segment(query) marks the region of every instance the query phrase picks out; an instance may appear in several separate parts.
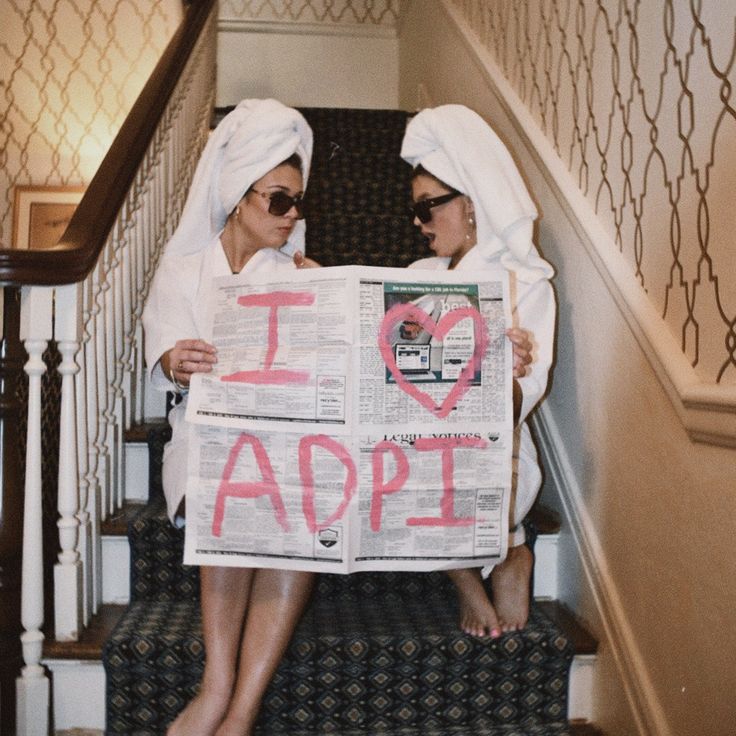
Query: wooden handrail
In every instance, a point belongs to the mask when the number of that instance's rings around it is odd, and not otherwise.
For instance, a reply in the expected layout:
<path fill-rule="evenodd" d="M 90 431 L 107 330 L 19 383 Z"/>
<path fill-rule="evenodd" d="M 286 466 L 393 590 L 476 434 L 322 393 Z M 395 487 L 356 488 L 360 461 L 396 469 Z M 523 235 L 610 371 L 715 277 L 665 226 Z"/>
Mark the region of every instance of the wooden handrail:
<path fill-rule="evenodd" d="M 0 285 L 61 285 L 81 281 L 94 267 L 116 219 L 174 88 L 216 0 L 200 0 L 188 4 L 183 20 L 131 110 L 87 189 L 58 245 L 48 250 L 35 250 L 0 249 Z"/>

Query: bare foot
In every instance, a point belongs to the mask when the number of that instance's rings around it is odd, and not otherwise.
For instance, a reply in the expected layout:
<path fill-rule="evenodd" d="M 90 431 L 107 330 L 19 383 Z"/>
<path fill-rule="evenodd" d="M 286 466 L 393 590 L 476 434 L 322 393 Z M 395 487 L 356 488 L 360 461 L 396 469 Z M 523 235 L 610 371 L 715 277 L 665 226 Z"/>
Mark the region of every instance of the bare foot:
<path fill-rule="evenodd" d="M 469 568 L 465 569 L 451 570 L 447 573 L 457 588 L 460 606 L 460 616 L 459 625 L 462 631 L 472 636 L 498 638 L 501 634 L 501 629 L 496 612 L 484 588 L 479 568 Z"/>
<path fill-rule="evenodd" d="M 166 736 L 213 736 L 225 715 L 229 702 L 229 692 L 225 695 L 214 693 L 206 693 L 202 691 L 194 698 L 167 729 Z"/>
<path fill-rule="evenodd" d="M 525 544 L 508 548 L 507 558 L 503 562 L 493 568 L 491 578 L 493 600 L 501 627 L 504 632 L 520 630 L 524 628 L 529 617 L 530 581 L 533 564 L 533 555 L 531 551 Z"/>

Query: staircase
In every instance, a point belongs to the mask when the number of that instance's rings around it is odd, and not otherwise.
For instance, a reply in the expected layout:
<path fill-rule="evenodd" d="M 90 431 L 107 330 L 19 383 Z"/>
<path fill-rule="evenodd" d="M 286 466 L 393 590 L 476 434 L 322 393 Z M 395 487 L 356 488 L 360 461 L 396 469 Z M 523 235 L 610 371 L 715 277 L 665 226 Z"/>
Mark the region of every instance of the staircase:
<path fill-rule="evenodd" d="M 556 592 L 556 521 L 538 510 L 529 529 L 530 544 L 536 543 L 535 598 L 527 629 L 491 642 L 467 636 L 457 629 L 457 606 L 453 588 L 444 574 L 364 573 L 349 576 L 321 575 L 310 605 L 265 696 L 257 732 L 264 734 L 384 734 L 544 736 L 594 733 L 578 722 L 589 715 L 588 687 L 595 643 L 553 598 Z M 110 734 L 160 734 L 195 692 L 204 666 L 198 598 L 198 569 L 182 566 L 183 533 L 167 523 L 161 486 L 161 453 L 170 429 L 163 423 L 147 427 L 144 446 L 140 429 L 129 437 L 127 456 L 130 469 L 127 497 L 135 499 L 118 522 L 127 526 L 127 540 L 112 523 L 107 547 L 110 564 L 124 570 L 129 545 L 130 587 L 111 572 L 106 601 L 130 601 L 128 606 L 107 606 L 97 628 L 106 638 L 102 654 L 106 675 L 106 732 Z M 407 115 L 397 111 L 311 109 L 302 110 L 315 132 L 315 147 L 308 191 L 308 254 L 324 265 L 356 264 L 404 266 L 426 253 L 408 214 L 409 170 L 397 155 Z M 93 628 L 71 656 L 66 646 L 50 644 L 44 653 L 55 675 L 55 701 L 62 701 L 63 678 L 52 665 L 67 657 L 99 667 L 100 646 Z M 130 463 L 132 455 L 150 468 L 145 489 L 139 463 Z M 89 725 L 56 715 L 59 725 Z"/>

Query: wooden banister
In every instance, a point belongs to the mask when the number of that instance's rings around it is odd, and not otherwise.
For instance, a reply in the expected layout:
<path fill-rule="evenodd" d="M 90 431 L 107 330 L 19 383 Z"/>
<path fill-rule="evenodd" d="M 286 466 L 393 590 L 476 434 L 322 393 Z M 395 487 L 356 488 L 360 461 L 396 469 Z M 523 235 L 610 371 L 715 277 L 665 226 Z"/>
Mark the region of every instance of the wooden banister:
<path fill-rule="evenodd" d="M 187 5 L 183 19 L 95 174 L 58 245 L 49 250 L 0 249 L 0 522 L 0 736 L 47 733 L 50 681 L 41 663 L 44 627 L 53 625 L 53 637 L 70 640 L 78 637 L 102 601 L 100 521 L 121 502 L 124 474 L 120 438 L 129 421 L 142 418 L 144 403 L 141 309 L 162 246 L 181 212 L 191 172 L 203 145 L 214 102 L 216 0 L 198 0 Z M 51 518 L 52 530 L 43 526 Z"/>
<path fill-rule="evenodd" d="M 154 133 L 182 71 L 216 0 L 199 0 L 188 5 L 183 21 L 139 96 L 87 189 L 58 245 L 48 250 L 32 250 L 0 249 L 0 285 L 62 285 L 81 281 L 94 267 Z"/>

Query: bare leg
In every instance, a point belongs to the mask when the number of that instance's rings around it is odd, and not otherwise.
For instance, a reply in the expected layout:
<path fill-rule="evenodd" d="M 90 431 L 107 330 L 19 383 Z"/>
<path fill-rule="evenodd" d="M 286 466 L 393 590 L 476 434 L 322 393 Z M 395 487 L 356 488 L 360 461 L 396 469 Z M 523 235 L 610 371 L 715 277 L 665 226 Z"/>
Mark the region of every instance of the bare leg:
<path fill-rule="evenodd" d="M 206 657 L 203 677 L 199 693 L 187 706 L 167 730 L 167 736 L 211 736 L 216 730 L 226 713 L 231 697 L 246 608 L 255 570 L 251 568 L 232 568 L 202 566 L 201 571 L 201 597 L 202 623 Z"/>
<path fill-rule="evenodd" d="M 530 582 L 533 565 L 533 555 L 531 551 L 525 544 L 513 547 L 509 547 L 506 559 L 500 564 L 495 566 L 491 573 L 491 579 L 494 605 L 503 631 L 506 632 L 524 629 L 529 615 Z"/>
<path fill-rule="evenodd" d="M 447 573 L 455 585 L 459 596 L 460 608 L 460 618 L 459 623 L 461 630 L 468 634 L 481 637 L 489 636 L 494 639 L 501 635 L 501 629 L 496 611 L 487 594 L 483 584 L 479 568 L 467 568 L 465 569 L 451 570 Z"/>
<path fill-rule="evenodd" d="M 252 733 L 263 695 L 276 669 L 309 598 L 314 578 L 314 573 L 281 570 L 257 569 L 252 586 L 250 602 L 243 632 L 237 678 L 232 699 L 225 718 L 216 732 L 217 736 L 247 736 Z"/>

